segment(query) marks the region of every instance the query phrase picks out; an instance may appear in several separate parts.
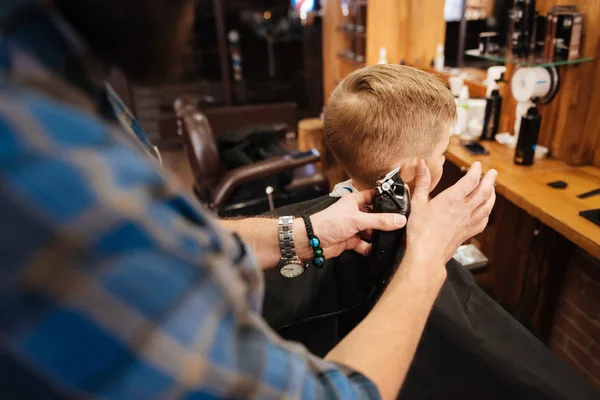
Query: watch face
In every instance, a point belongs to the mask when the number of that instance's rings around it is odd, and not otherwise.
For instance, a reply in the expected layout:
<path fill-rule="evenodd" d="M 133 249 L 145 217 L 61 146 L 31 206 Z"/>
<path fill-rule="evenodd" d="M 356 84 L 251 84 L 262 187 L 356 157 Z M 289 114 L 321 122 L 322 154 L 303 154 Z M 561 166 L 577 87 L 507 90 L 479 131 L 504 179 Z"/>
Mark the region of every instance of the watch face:
<path fill-rule="evenodd" d="M 294 278 L 299 276 L 304 272 L 305 268 L 306 267 L 302 264 L 298 263 L 289 263 L 283 265 L 280 270 L 281 275 L 282 275 L 287 278 Z"/>

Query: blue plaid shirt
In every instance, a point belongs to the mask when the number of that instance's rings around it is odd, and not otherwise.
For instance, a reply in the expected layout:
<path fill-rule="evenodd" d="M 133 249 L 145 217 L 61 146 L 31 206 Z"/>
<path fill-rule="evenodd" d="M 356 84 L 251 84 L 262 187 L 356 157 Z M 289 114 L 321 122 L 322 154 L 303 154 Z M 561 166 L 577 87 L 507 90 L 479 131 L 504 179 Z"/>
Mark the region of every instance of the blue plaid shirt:
<path fill-rule="evenodd" d="M 379 397 L 375 386 L 362 375 L 312 356 L 302 346 L 281 340 L 260 317 L 263 288 L 262 276 L 247 248 L 235 236 L 221 230 L 172 177 L 167 177 L 156 160 L 147 154 L 151 148 L 132 118 L 120 118 L 110 91 L 94 86 L 82 66 L 64 71 L 60 67 L 84 53 L 86 48 L 59 16 L 48 10 L 30 14 L 29 7 L 39 7 L 35 1 L 1 0 L 0 23 L 4 36 L 0 37 L 0 273 L 0 399 L 54 399 L 77 398 L 125 399 L 275 398 L 344 399 Z"/>

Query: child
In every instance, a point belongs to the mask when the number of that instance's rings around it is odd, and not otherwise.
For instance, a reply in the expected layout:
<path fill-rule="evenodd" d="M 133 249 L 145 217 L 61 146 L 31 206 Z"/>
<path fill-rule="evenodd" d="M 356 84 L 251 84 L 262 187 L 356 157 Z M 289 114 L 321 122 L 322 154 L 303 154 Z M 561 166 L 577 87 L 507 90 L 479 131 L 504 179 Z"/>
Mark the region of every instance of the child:
<path fill-rule="evenodd" d="M 417 69 L 398 65 L 377 65 L 357 70 L 342 81 L 332 94 L 324 110 L 324 140 L 351 179 L 337 184 L 330 196 L 278 209 L 277 215 L 294 215 L 311 214 L 324 209 L 346 194 L 375 187 L 376 181 L 400 165 L 400 176 L 411 188 L 418 159 L 424 159 L 431 173 L 431 191 L 440 180 L 444 159 L 444 153 L 448 146 L 451 126 L 456 116 L 456 106 L 453 96 L 441 81 L 432 75 Z M 271 271 L 266 274 L 267 289 L 264 304 L 264 317 L 276 329 L 312 315 L 319 315 L 354 306 L 362 296 L 360 284 L 367 266 L 367 259 L 352 252 L 346 252 L 334 260 L 327 260 L 324 270 L 310 268 L 299 278 L 291 280 L 280 277 L 278 271 Z M 366 314 L 366 309 L 353 311 L 353 318 L 328 319 L 311 323 L 308 329 L 305 324 L 288 327 L 280 332 L 285 338 L 301 341 L 313 352 L 322 356 Z M 316 341 L 313 334 L 316 330 L 320 332 Z"/>
<path fill-rule="evenodd" d="M 597 398 L 595 390 L 558 358 L 476 285 L 470 273 L 451 260 L 447 265 L 447 279 L 433 308 L 400 396 L 407 399 L 510 399 L 514 398 L 543 399 L 566 398 L 587 399 Z M 276 210 L 277 215 L 309 215 L 326 208 L 345 194 L 374 187 L 377 180 L 399 166 L 402 180 L 410 186 L 414 180 L 416 161 L 424 158 L 432 176 L 431 191 L 441 178 L 451 125 L 456 115 L 456 105 L 448 89 L 434 76 L 413 68 L 397 65 L 377 65 L 358 70 L 348 76 L 334 91 L 324 111 L 324 132 L 326 144 L 352 179 L 337 185 L 330 196 Z M 283 278 L 276 269 L 266 272 L 266 292 L 263 314 L 270 325 L 287 339 L 300 341 L 314 353 L 323 356 L 367 315 L 370 305 L 360 303 L 364 289 L 364 273 L 369 266 L 368 259 L 353 252 L 346 252 L 327 262 L 324 269 L 309 267 L 303 275 L 294 279 Z"/>

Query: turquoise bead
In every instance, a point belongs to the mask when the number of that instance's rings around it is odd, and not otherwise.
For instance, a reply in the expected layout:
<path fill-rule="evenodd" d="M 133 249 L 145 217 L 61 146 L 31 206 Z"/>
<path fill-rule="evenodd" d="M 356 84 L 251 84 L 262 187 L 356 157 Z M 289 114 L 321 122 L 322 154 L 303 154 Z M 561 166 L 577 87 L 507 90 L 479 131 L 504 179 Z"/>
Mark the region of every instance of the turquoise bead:
<path fill-rule="evenodd" d="M 320 242 L 318 238 L 314 237 L 310 239 L 309 244 L 312 247 L 318 247 L 320 244 Z"/>
<path fill-rule="evenodd" d="M 325 261 L 324 257 L 320 256 L 316 257 L 315 257 L 314 261 L 316 265 L 320 266 L 323 265 L 324 261 Z"/>

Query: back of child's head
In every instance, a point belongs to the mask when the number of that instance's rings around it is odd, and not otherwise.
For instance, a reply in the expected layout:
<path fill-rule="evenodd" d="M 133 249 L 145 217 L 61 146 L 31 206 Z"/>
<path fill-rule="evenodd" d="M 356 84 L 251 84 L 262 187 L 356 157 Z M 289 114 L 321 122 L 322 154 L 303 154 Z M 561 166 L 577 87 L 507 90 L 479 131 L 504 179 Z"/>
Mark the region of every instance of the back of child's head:
<path fill-rule="evenodd" d="M 352 178 L 364 184 L 371 186 L 391 169 L 396 167 L 395 163 L 404 158 L 426 158 L 443 136 L 449 134 L 448 127 L 456 116 L 456 107 L 454 99 L 447 87 L 436 77 L 418 69 L 405 66 L 385 64 L 367 67 L 357 70 L 344 79 L 333 92 L 324 110 L 324 135 L 327 146 Z"/>

